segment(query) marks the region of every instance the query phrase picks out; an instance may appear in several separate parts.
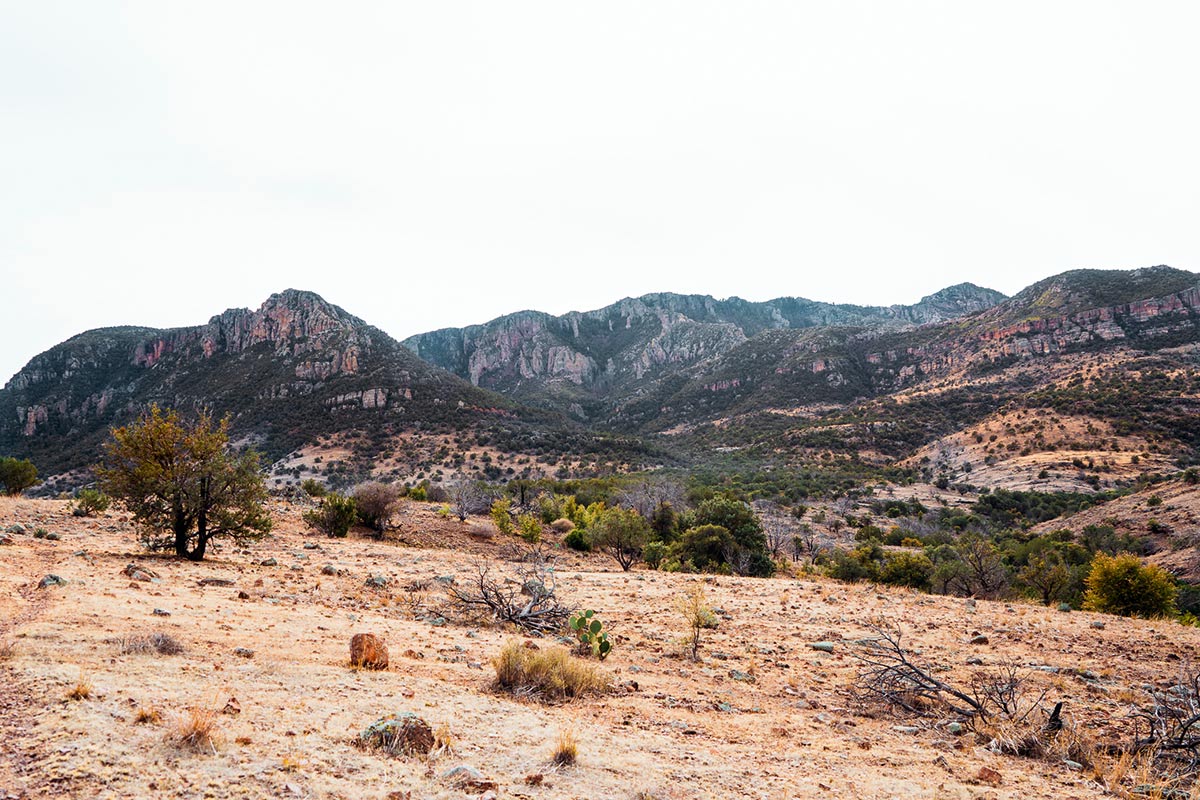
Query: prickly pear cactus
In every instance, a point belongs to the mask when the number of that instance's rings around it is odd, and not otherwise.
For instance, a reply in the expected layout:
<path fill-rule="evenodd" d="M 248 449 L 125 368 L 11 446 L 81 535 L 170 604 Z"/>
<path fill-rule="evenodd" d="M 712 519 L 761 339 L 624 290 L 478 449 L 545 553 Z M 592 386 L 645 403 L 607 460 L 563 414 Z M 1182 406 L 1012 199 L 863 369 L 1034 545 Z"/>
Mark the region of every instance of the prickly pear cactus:
<path fill-rule="evenodd" d="M 594 610 L 586 610 L 575 613 L 569 620 L 569 627 L 575 634 L 580 644 L 580 649 L 584 651 L 590 651 L 592 655 L 603 661 L 611 651 L 612 645 L 603 629 L 603 624 L 595 615 Z"/>

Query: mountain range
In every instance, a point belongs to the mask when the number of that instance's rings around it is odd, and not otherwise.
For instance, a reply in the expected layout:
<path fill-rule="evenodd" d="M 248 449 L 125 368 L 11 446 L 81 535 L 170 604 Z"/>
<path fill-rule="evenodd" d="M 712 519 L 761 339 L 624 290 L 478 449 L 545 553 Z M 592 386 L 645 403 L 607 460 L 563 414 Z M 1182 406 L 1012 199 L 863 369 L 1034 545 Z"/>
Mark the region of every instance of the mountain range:
<path fill-rule="evenodd" d="M 198 326 L 166 330 L 124 326 L 84 332 L 35 357 L 0 390 L 0 452 L 33 458 L 43 473 L 73 476 L 95 460 L 109 427 L 127 421 L 149 403 L 228 414 L 237 441 L 263 449 L 283 483 L 306 472 L 348 480 L 375 473 L 402 479 L 592 473 L 667 465 L 695 467 L 736 459 L 744 469 L 849 462 L 962 474 L 963 464 L 983 468 L 1046 452 L 1017 434 L 1005 415 L 1052 413 L 1091 425 L 1091 445 L 1125 437 L 1146 453 L 1142 466 L 1192 462 L 1200 441 L 1194 397 L 1200 277 L 1163 266 L 1127 271 L 1075 270 L 1042 280 L 1011 297 L 968 283 L 952 286 L 909 306 L 834 305 L 794 297 L 759 302 L 694 295 L 652 294 L 561 317 L 525 310 L 480 325 L 422 333 L 401 342 L 310 292 L 289 290 L 273 295 L 257 310 L 231 309 Z M 969 462 L 953 457 L 995 422 L 1001 432 Z"/>

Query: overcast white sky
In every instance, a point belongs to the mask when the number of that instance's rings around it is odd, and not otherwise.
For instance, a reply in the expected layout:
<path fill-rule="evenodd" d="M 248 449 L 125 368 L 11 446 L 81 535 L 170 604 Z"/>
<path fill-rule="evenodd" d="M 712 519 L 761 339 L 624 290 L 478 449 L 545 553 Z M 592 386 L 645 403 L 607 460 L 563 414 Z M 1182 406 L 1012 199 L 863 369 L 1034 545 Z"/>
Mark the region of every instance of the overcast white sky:
<path fill-rule="evenodd" d="M 521 308 L 584 310 L 650 291 L 694 292 L 761 300 L 784 295 L 871 304 L 907 303 L 949 284 L 970 280 L 1011 294 L 1041 277 L 1079 267 L 1126 268 L 1159 264 L 1200 269 L 1199 6 L 1193 3 L 1067 2 L 561 2 L 199 3 L 0 0 L 0 383 L 37 353 L 84 329 L 117 324 L 188 325 L 287 287 L 311 289 L 396 336 L 478 322 Z"/>

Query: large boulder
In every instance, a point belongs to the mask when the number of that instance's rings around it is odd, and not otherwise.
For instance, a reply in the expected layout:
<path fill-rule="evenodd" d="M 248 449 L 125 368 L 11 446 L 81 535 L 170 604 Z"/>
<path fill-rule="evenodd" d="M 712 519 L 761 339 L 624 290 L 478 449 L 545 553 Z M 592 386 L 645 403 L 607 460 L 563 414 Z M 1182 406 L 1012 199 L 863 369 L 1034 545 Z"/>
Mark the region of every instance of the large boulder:
<path fill-rule="evenodd" d="M 389 663 L 388 651 L 384 641 L 373 633 L 360 633 L 353 636 L 350 643 L 350 662 L 353 667 L 374 670 L 383 670 L 387 668 Z"/>

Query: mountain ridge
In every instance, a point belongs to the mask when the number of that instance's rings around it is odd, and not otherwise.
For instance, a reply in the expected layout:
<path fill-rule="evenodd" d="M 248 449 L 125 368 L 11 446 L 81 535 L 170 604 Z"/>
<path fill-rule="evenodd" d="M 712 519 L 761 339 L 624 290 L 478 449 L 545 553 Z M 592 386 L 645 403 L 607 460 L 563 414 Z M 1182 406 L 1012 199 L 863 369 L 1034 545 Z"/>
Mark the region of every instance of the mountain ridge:
<path fill-rule="evenodd" d="M 857 325 L 889 329 L 936 323 L 992 307 L 1005 295 L 968 282 L 941 289 L 912 305 L 870 306 L 824 303 L 794 296 L 759 302 L 664 292 L 626 298 L 599 309 L 555 315 L 537 311 L 515 312 L 478 325 L 441 329 L 409 337 L 401 342 L 422 358 L 479 385 L 587 420 L 604 415 L 612 406 L 606 394 L 637 392 L 645 382 L 671 370 L 695 368 L 767 330 Z"/>

